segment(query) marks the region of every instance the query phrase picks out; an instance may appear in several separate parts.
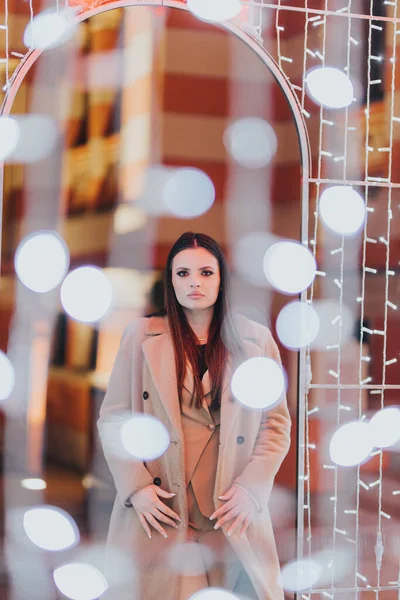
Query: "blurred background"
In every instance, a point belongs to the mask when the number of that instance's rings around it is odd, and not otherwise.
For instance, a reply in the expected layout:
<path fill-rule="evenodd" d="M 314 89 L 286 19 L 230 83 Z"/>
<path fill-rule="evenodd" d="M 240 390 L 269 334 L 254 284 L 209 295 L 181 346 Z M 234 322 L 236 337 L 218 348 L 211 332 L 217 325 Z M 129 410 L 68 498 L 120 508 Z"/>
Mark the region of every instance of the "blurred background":
<path fill-rule="evenodd" d="M 232 274 L 231 298 L 234 310 L 271 328 L 281 352 L 293 425 L 291 449 L 277 476 L 270 506 L 282 568 L 301 556 L 313 558 L 296 577 L 284 570 L 286 597 L 297 591 L 303 597 L 377 597 L 396 600 L 399 586 L 399 443 L 391 427 L 398 427 L 398 410 L 382 423 L 387 443 L 374 444 L 340 470 L 344 457 L 334 458 L 328 442 L 341 424 L 356 419 L 368 421 L 380 408 L 398 406 L 398 266 L 400 259 L 398 150 L 396 77 L 397 37 L 397 3 L 350 1 L 346 20 L 333 2 L 290 2 L 284 11 L 279 3 L 244 2 L 233 24 L 248 34 L 249 44 L 221 24 L 206 22 L 192 12 L 159 6 L 134 6 L 101 11 L 71 27 L 70 20 L 78 8 L 72 1 L 56 22 L 48 4 L 6 0 L 4 48 L 4 106 L 12 119 L 0 120 L 0 159 L 4 160 L 0 290 L 0 375 L 3 507 L 1 529 L 4 540 L 0 579 L 2 598 L 56 598 L 59 593 L 48 575 L 56 561 L 39 557 L 19 536 L 18 511 L 45 503 L 66 511 L 79 529 L 84 552 L 104 543 L 115 491 L 97 439 L 96 421 L 123 330 L 131 320 L 163 307 L 162 272 L 171 245 L 188 229 L 215 237 L 225 252 Z M 352 78 L 351 98 L 345 108 L 326 83 L 306 89 L 304 75 L 322 64 L 342 69 Z M 343 203 L 322 214 L 322 192 L 335 185 L 346 186 Z M 310 143 L 300 137 L 285 90 L 288 85 L 297 97 L 297 122 L 303 118 Z M 279 81 L 257 51 L 261 41 L 280 69 Z M 339 440 L 339 454 L 363 445 L 353 431 L 350 440 Z M 271 251 L 275 243 L 294 242 L 278 261 Z M 357 219 L 348 186 L 362 198 L 361 218 Z M 302 165 L 300 138 L 310 162 Z M 19 62 L 28 49 L 32 50 L 23 70 Z M 319 100 L 325 88 L 333 104 Z M 79 2 L 87 11 L 99 2 Z M 304 305 L 314 309 L 311 317 L 303 313 Z"/>
<path fill-rule="evenodd" d="M 259 56 L 238 38 L 217 25 L 202 22 L 193 15 L 177 9 L 134 7 L 103 12 L 80 23 L 69 41 L 40 55 L 26 74 L 16 94 L 11 112 L 20 125 L 20 138 L 4 169 L 0 347 L 18 360 L 15 389 L 4 403 L 4 424 L 9 435 L 5 460 L 13 492 L 23 478 L 38 477 L 47 481 L 42 501 L 66 509 L 89 541 L 106 534 L 115 490 L 97 439 L 96 420 L 124 327 L 133 319 L 163 307 L 161 276 L 170 247 L 184 231 L 192 230 L 213 236 L 224 249 L 232 271 L 232 302 L 236 311 L 271 327 L 285 298 L 271 288 L 253 254 L 266 250 L 276 235 L 300 240 L 301 203 L 300 156 L 297 133 L 286 97 Z M 112 309 L 96 323 L 82 322 L 78 306 L 68 312 L 53 291 L 40 295 L 26 287 L 16 275 L 16 252 L 21 242 L 37 231 L 57 230 L 68 248 L 71 271 L 85 265 L 99 266 L 112 284 Z M 295 544 L 296 430 L 294 426 L 293 448 L 280 477 L 285 490 L 285 513 L 279 512 L 280 525 L 288 527 L 287 555 L 293 555 Z M 289 400 L 294 418 L 297 404 L 297 353 L 282 348 L 283 360 L 290 379 Z M 93 282 L 87 289 L 93 309 L 108 293 Z M 29 263 L 29 255 L 20 266 L 29 279 L 42 265 Z M 37 502 L 38 491 L 17 491 L 22 503 Z M 163 198 L 167 181 L 175 181 L 168 206 Z M 246 127 L 261 131 L 247 142 Z M 71 304 L 80 303 L 74 287 Z M 235 132 L 227 128 L 235 122 L 239 129 Z M 235 145 L 238 161 L 229 151 Z M 25 10 L 17 22 L 30 16 Z"/>

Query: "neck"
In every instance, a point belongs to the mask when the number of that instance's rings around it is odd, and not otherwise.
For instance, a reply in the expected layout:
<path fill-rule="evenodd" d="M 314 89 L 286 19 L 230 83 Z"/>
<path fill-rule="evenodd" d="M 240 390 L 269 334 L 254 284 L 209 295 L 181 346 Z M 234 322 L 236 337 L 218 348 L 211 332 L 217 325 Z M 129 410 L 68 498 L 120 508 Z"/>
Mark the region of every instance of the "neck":
<path fill-rule="evenodd" d="M 203 339 L 207 338 L 213 315 L 213 307 L 200 311 L 185 310 L 186 317 L 190 326 L 196 335 L 198 339 Z"/>

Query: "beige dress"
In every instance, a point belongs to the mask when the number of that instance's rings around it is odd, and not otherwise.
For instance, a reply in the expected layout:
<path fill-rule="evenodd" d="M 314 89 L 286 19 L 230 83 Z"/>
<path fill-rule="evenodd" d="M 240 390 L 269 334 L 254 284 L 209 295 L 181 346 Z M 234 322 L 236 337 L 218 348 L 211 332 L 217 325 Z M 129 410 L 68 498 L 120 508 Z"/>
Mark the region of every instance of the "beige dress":
<path fill-rule="evenodd" d="M 188 562 L 181 580 L 181 591 L 180 600 L 187 600 L 194 593 L 206 587 L 221 587 L 225 589 L 232 589 L 237 579 L 241 566 L 225 537 L 221 529 L 213 530 L 217 519 L 210 521 L 209 517 L 215 510 L 213 497 L 219 448 L 220 418 L 220 408 L 216 411 L 210 410 L 211 392 L 203 397 L 203 404 L 201 408 L 190 407 L 190 394 L 182 394 L 181 416 L 185 447 L 185 479 L 187 488 L 188 518 L 187 543 L 197 544 L 188 555 Z"/>

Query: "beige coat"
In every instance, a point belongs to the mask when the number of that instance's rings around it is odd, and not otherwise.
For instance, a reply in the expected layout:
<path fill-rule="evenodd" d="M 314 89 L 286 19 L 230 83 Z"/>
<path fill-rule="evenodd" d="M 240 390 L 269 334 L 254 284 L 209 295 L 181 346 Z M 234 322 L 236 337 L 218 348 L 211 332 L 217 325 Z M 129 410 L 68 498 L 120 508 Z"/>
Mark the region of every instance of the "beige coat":
<path fill-rule="evenodd" d="M 123 337 L 100 412 L 98 427 L 105 455 L 116 485 L 117 493 L 111 518 L 108 540 L 109 545 L 125 549 L 133 559 L 132 572 L 133 584 L 126 583 L 109 595 L 115 600 L 157 600 L 176 600 L 178 596 L 179 577 L 168 562 L 175 544 L 184 543 L 188 517 L 185 483 L 184 445 L 178 396 L 174 351 L 166 317 L 140 318 L 128 328 Z M 268 507 L 268 501 L 275 476 L 289 448 L 291 422 L 285 398 L 268 411 L 247 409 L 233 397 L 230 387 L 232 364 L 228 357 L 222 389 L 220 443 L 214 495 L 215 509 L 224 503 L 218 499 L 234 482 L 242 485 L 253 494 L 260 506 L 242 539 L 237 531 L 230 537 L 226 537 L 247 572 L 260 600 L 283 600 L 279 564 Z M 121 425 L 131 411 L 153 415 L 163 423 L 168 430 L 171 442 L 165 453 L 158 459 L 146 463 L 114 457 L 119 445 Z M 157 477 L 162 488 L 177 495 L 166 503 L 183 518 L 178 530 L 167 526 L 168 540 L 154 531 L 151 540 L 147 537 L 129 500 L 134 492 L 153 482 Z M 279 352 L 268 328 L 239 315 L 235 315 L 236 325 L 241 336 L 247 357 L 266 356 L 279 360 Z M 185 382 L 187 389 L 192 389 L 193 371 L 188 367 Z M 207 372 L 203 380 L 205 395 L 210 391 L 210 380 Z M 222 528 L 226 535 L 228 524 Z"/>

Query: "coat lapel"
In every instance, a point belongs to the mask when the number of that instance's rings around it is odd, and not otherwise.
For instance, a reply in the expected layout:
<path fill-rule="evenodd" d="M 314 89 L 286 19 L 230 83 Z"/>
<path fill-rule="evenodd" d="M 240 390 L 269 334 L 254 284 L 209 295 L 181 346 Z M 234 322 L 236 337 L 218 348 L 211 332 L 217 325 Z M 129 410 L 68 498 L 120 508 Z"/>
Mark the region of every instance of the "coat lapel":
<path fill-rule="evenodd" d="M 150 337 L 143 342 L 142 347 L 146 361 L 148 365 L 152 379 L 161 402 L 165 409 L 168 417 L 179 439 L 183 439 L 183 435 L 181 421 L 180 408 L 177 390 L 177 380 L 174 351 L 171 337 L 168 332 Z"/>
<path fill-rule="evenodd" d="M 173 342 L 167 326 L 167 319 L 160 318 L 150 318 L 147 330 L 147 338 L 142 345 L 143 352 L 150 371 L 151 376 L 160 399 L 165 409 L 169 419 L 179 439 L 183 442 L 183 435 L 177 385 L 177 380 Z M 232 375 L 232 359 L 229 354 L 225 366 L 222 386 L 220 444 L 224 447 L 233 424 L 239 412 L 241 405 L 234 397 L 231 391 L 230 386 Z M 242 339 L 247 357 L 260 355 L 260 348 L 249 340 Z M 190 393 L 193 389 L 193 373 L 191 367 L 188 363 L 185 378 L 184 385 Z M 203 386 L 205 395 L 211 392 L 211 384 L 208 370 L 203 377 Z"/>

